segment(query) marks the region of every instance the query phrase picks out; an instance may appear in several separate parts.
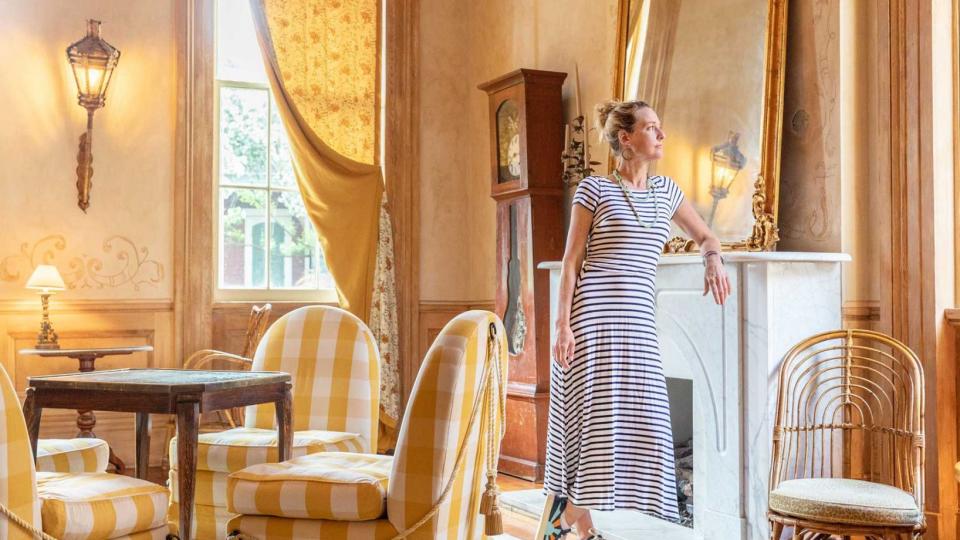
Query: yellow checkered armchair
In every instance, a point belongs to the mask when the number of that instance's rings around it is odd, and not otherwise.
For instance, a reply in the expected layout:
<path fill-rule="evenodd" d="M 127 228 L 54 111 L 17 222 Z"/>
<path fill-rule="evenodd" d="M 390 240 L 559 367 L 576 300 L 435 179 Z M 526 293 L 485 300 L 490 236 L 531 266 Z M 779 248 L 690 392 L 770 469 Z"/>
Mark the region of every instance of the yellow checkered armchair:
<path fill-rule="evenodd" d="M 294 432 L 291 457 L 304 456 L 321 452 L 370 452 L 376 450 L 379 418 L 380 366 L 378 349 L 371 331 L 360 319 L 342 309 L 326 306 L 309 306 L 287 313 L 270 326 L 260 342 L 253 359 L 253 370 L 282 371 L 292 374 L 292 417 Z M 278 436 L 274 406 L 270 403 L 246 407 L 244 427 L 199 435 L 193 527 L 197 538 L 223 538 L 226 534 L 225 524 L 233 515 L 227 511 L 226 488 L 228 474 L 253 465 L 278 461 Z M 177 441 L 174 437 L 169 444 L 170 484 L 173 497 L 169 515 L 174 522 L 177 515 Z"/>
<path fill-rule="evenodd" d="M 129 477 L 103 473 L 76 473 L 36 472 L 25 421 L 12 383 L 6 371 L 0 366 L 0 417 L 4 420 L 0 432 L 0 459 L 2 463 L 0 469 L 0 538 L 11 540 L 32 540 L 36 537 L 26 527 L 34 527 L 61 540 L 104 540 L 108 539 L 157 540 L 164 539 L 170 530 L 164 514 L 169 501 L 167 490 L 161 486 Z M 8 511 L 22 520 L 22 525 L 13 521 Z"/>
<path fill-rule="evenodd" d="M 395 457 L 372 454 L 325 453 L 306 456 L 279 463 L 257 465 L 229 475 L 227 486 L 228 509 L 241 515 L 231 520 L 227 528 L 238 538 L 265 540 L 315 539 L 386 540 L 399 538 L 469 540 L 499 533 L 495 471 L 502 434 L 508 357 L 503 326 L 497 315 L 484 311 L 470 311 L 457 316 L 440 332 L 420 368 L 400 430 Z M 485 530 L 481 512 L 488 517 Z"/>

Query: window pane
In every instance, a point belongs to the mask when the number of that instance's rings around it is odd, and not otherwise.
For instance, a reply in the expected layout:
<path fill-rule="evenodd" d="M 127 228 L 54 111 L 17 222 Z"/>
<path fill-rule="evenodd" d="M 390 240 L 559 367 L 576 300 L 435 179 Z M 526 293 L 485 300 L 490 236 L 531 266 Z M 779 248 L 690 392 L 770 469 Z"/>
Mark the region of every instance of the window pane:
<path fill-rule="evenodd" d="M 296 189 L 296 185 L 291 158 L 291 151 L 285 130 L 275 105 L 271 109 L 270 127 L 271 151 L 270 160 L 271 172 L 271 186 Z"/>
<path fill-rule="evenodd" d="M 267 83 L 266 74 L 257 40 L 251 12 L 248 0 L 217 0 L 217 70 L 216 77 L 222 80 Z"/>
<path fill-rule="evenodd" d="M 268 92 L 263 89 L 255 89 L 222 87 L 220 91 L 220 183 L 266 186 L 267 181 L 267 114 Z"/>
<path fill-rule="evenodd" d="M 271 233 L 270 256 L 270 288 L 293 288 L 316 289 L 318 276 L 318 246 L 315 231 L 307 215 L 299 192 L 271 191 Z"/>
<path fill-rule="evenodd" d="M 221 288 L 266 288 L 266 267 L 265 263 L 266 243 L 265 227 L 266 217 L 266 194 L 265 190 L 221 188 L 221 247 L 220 252 Z"/>

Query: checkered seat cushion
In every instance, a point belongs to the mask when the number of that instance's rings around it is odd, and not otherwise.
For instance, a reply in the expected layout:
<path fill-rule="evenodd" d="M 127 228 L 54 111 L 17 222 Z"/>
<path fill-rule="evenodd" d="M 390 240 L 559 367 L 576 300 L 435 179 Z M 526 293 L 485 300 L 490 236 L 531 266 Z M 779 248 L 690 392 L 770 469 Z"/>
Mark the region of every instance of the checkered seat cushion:
<path fill-rule="evenodd" d="M 137 532 L 159 528 L 166 524 L 166 510 L 169 503 L 168 492 L 163 486 L 120 475 L 100 473 L 41 473 L 37 475 L 38 492 L 42 503 L 41 513 L 45 532 L 61 540 L 109 539 Z"/>
<path fill-rule="evenodd" d="M 76 438 L 72 439 L 39 439 L 38 444 L 36 465 L 37 471 L 48 472 L 80 473 L 91 472 L 105 472 L 108 464 L 109 456 L 109 447 L 105 441 L 94 438 Z"/>
<path fill-rule="evenodd" d="M 230 475 L 227 486 L 229 510 L 238 513 L 294 518 L 360 521 L 380 518 L 384 514 L 388 479 L 393 461 L 393 457 L 370 454 L 323 453 L 310 455 L 284 462 L 256 465 Z"/>
<path fill-rule="evenodd" d="M 219 432 L 201 434 L 198 438 L 198 457 L 197 470 L 230 473 L 255 464 L 278 462 L 278 432 L 274 430 L 242 427 Z M 318 430 L 295 431 L 291 454 L 293 458 L 315 453 L 328 451 L 351 452 L 361 452 L 364 444 L 359 434 Z M 172 438 L 169 450 L 171 469 L 178 469 L 176 438 Z"/>

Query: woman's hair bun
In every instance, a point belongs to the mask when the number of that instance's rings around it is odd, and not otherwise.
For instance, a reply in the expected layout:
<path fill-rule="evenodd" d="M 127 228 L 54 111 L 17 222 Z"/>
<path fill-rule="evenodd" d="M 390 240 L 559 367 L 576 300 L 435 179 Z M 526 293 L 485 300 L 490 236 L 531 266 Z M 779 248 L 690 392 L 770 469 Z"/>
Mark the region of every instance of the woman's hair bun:
<path fill-rule="evenodd" d="M 620 102 L 613 100 L 609 100 L 596 105 L 595 110 L 597 114 L 597 126 L 600 131 L 603 131 L 606 125 L 607 120 L 610 114 L 620 103 Z"/>

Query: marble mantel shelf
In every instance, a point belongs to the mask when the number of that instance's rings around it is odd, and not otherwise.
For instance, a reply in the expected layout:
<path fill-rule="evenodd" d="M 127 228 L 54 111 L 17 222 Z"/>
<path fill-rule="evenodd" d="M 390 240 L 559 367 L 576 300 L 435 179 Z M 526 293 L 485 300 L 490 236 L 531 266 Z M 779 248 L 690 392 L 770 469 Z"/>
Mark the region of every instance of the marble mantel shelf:
<path fill-rule="evenodd" d="M 843 253 L 799 252 L 724 252 L 723 256 L 726 263 L 754 262 L 849 262 L 851 259 L 850 255 Z M 700 254 L 691 254 L 689 255 L 663 255 L 660 260 L 660 266 L 687 264 L 701 264 Z M 553 270 L 561 268 L 561 261 L 545 261 L 538 265 L 539 269 Z"/>
<path fill-rule="evenodd" d="M 692 411 L 694 458 L 694 538 L 701 540 L 766 540 L 769 536 L 766 517 L 772 426 L 776 403 L 776 385 L 781 358 L 794 344 L 812 335 L 841 327 L 841 266 L 852 259 L 844 253 L 782 252 L 725 252 L 724 256 L 734 293 L 722 307 L 703 295 L 703 269 L 699 254 L 662 256 L 656 279 L 656 324 L 665 376 L 692 381 Z M 538 268 L 550 272 L 551 331 L 550 344 L 554 339 L 561 261 L 540 262 Z"/>

